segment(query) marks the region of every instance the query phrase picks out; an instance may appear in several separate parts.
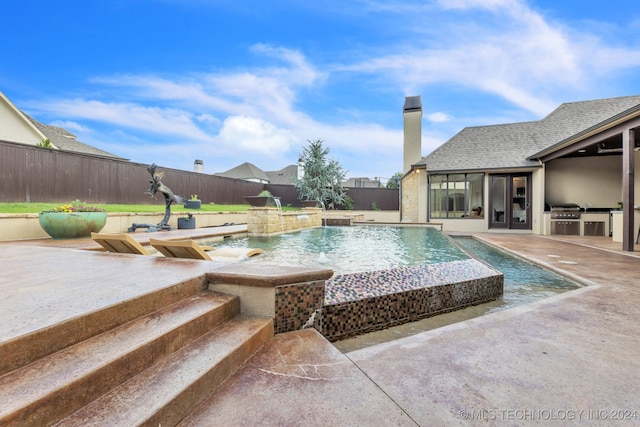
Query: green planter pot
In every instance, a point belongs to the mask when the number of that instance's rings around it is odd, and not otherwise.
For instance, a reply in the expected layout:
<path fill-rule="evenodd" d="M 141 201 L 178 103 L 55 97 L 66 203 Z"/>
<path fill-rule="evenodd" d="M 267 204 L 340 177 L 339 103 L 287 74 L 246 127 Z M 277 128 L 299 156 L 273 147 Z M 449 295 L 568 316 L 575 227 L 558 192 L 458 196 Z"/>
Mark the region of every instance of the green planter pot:
<path fill-rule="evenodd" d="M 77 212 L 73 213 L 55 212 L 44 212 L 39 214 L 39 222 L 44 231 L 54 239 L 62 239 L 82 237 L 90 237 L 92 232 L 99 232 L 106 225 L 107 216 L 107 212 Z"/>

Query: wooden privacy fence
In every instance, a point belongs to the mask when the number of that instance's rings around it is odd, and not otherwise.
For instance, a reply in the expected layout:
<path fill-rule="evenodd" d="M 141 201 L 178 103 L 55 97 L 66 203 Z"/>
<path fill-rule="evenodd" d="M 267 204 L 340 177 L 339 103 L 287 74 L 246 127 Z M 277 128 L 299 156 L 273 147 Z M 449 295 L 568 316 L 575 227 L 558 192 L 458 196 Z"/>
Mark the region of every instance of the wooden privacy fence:
<path fill-rule="evenodd" d="M 373 207 L 381 210 L 399 210 L 399 192 L 397 189 L 375 188 L 349 188 L 346 193 L 353 200 L 353 210 L 371 210 Z M 284 207 L 288 205 L 295 206 L 301 206 L 297 190 L 295 186 L 287 185 L 276 185 L 266 184 L 266 189 L 270 191 L 273 195 L 281 198 L 281 203 Z M 346 207 L 341 205 L 338 209 L 343 209 Z"/>
<path fill-rule="evenodd" d="M 164 204 L 164 197 L 159 193 L 153 199 L 146 194 L 151 176 L 146 169 L 149 165 L 116 159 L 56 150 L 0 141 L 0 202 L 45 202 L 64 203 L 77 199 L 87 203 L 118 204 Z M 176 194 L 188 198 L 195 194 L 204 203 L 229 204 L 246 204 L 244 196 L 257 195 L 265 188 L 280 197 L 283 205 L 301 206 L 295 186 L 264 184 L 163 167 L 159 164 L 158 169 L 164 171 L 163 183 Z M 354 209 L 370 209 L 374 201 L 381 210 L 398 210 L 398 191 L 386 189 L 354 188 L 347 191 L 354 202 Z"/>

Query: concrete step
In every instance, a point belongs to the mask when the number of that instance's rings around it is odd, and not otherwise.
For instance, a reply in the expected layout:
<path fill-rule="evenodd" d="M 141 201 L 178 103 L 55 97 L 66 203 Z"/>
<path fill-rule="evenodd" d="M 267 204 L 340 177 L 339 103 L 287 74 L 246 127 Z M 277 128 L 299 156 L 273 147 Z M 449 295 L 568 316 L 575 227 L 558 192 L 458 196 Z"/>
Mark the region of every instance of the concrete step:
<path fill-rule="evenodd" d="M 47 322 L 41 327 L 20 332 L 6 340 L 0 340 L 0 352 L 2 359 L 0 366 L 0 376 L 60 350 L 73 345 L 142 316 L 199 293 L 205 288 L 204 277 L 197 277 L 192 279 L 178 282 L 170 286 L 144 293 L 128 299 L 122 299 L 103 307 L 94 302 L 86 307 L 87 311 L 66 317 L 65 313 L 51 312 L 51 323 Z M 33 279 L 33 282 L 45 281 L 45 285 L 30 284 L 28 289 L 35 287 L 45 293 L 42 298 L 53 306 L 65 304 L 59 299 L 70 298 L 84 299 L 85 295 L 74 295 L 65 290 L 54 293 L 46 284 L 48 280 L 55 283 L 49 276 L 60 276 L 60 272 L 50 269 L 47 273 L 42 273 L 40 279 Z M 98 275 L 102 274 L 114 281 L 125 280 L 125 276 L 133 274 L 124 269 L 115 275 L 113 264 L 108 264 L 103 270 L 95 271 Z M 113 299 L 109 290 L 100 290 L 104 300 L 108 302 Z M 140 288 L 144 289 L 150 286 L 141 283 Z M 58 259 L 52 259 L 50 263 L 62 262 Z M 48 260 L 44 258 L 41 262 L 46 265 Z M 33 299 L 40 299 L 41 296 L 34 295 Z M 19 261 L 11 260 L 19 265 Z M 116 290 L 112 294 L 119 295 Z M 39 315 L 34 313 L 34 318 Z"/>
<path fill-rule="evenodd" d="M 178 424 L 179 427 L 230 426 L 416 426 L 409 416 L 354 363 L 314 329 L 306 329 L 276 335 L 235 373 Z"/>
<path fill-rule="evenodd" d="M 0 377 L 0 425 L 49 425 L 71 414 L 171 354 L 192 342 L 239 313 L 239 299 L 233 296 L 209 292 L 202 292 L 169 305 L 42 358 Z M 90 314 L 78 320 L 78 324 L 86 323 L 86 329 L 98 329 L 95 317 Z"/>
<path fill-rule="evenodd" d="M 159 425 L 166 426 L 175 425 L 201 403 L 213 391 L 248 360 L 259 348 L 273 336 L 273 319 L 238 316 L 199 338 L 199 339 L 170 355 L 151 367 L 70 416 L 60 421 L 56 426 L 118 426 Z"/>

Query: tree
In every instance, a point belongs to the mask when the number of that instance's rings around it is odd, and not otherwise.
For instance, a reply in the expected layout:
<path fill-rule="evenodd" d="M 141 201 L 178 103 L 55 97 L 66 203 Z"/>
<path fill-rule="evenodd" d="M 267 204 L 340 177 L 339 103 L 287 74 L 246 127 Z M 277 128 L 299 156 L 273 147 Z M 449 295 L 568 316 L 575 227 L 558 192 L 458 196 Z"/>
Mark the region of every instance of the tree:
<path fill-rule="evenodd" d="M 52 144 L 49 138 L 45 138 L 47 139 L 43 139 L 38 143 L 36 145 L 37 147 L 48 148 L 53 148 L 52 145 Z"/>
<path fill-rule="evenodd" d="M 397 189 L 400 187 L 400 183 L 402 179 L 403 174 L 400 172 L 396 172 L 388 181 L 386 185 L 386 188 L 393 189 Z"/>
<path fill-rule="evenodd" d="M 346 193 L 341 183 L 345 180 L 346 172 L 337 160 L 328 159 L 330 149 L 323 146 L 323 141 L 318 139 L 314 141 L 308 140 L 309 145 L 303 149 L 300 160 L 304 168 L 304 173 L 301 180 L 296 179 L 296 186 L 298 189 L 300 199 L 315 200 L 322 202 L 326 207 L 331 208 L 344 204 Z"/>

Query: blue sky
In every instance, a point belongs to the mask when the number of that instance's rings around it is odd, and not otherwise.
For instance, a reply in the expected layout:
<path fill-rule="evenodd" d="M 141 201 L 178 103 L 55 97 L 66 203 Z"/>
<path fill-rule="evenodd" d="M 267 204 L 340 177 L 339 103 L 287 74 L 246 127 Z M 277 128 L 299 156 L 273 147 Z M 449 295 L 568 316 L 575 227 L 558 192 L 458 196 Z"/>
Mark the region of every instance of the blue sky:
<path fill-rule="evenodd" d="M 387 178 L 402 170 L 402 108 L 405 96 L 421 95 L 423 106 L 423 156 L 467 126 L 497 124 L 541 119 L 563 102 L 640 94 L 640 11 L 635 0 L 435 0 L 343 1 L 164 0 L 57 1 L 35 0 L 3 4 L 0 89 L 17 106 L 43 123 L 65 127 L 86 143 L 135 161 L 191 171 L 195 159 L 203 159 L 206 173 L 222 172 L 248 160 L 263 170 L 277 170 L 295 162 L 308 140 L 322 139 L 351 177 Z"/>

